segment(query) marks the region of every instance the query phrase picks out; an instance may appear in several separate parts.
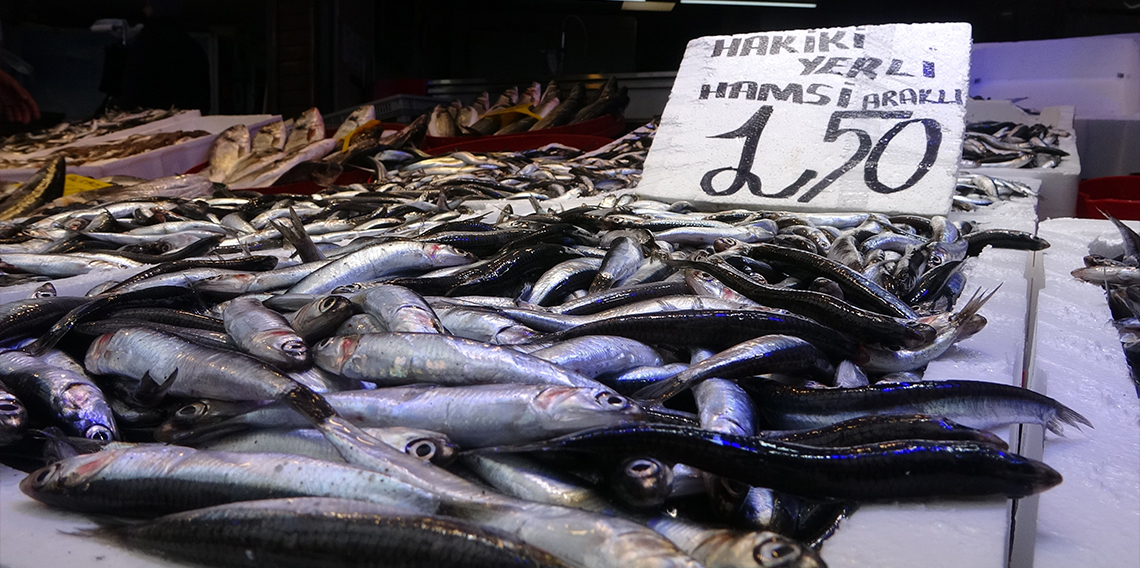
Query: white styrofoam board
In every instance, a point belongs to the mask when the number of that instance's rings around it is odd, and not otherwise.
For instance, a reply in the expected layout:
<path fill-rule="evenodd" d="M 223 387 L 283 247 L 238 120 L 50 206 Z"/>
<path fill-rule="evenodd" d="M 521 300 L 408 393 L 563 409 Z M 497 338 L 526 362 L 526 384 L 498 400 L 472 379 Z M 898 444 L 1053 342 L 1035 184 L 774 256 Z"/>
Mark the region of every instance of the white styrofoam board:
<path fill-rule="evenodd" d="M 1072 277 L 1069 272 L 1083 266 L 1082 259 L 1093 239 L 1119 240 L 1118 231 L 1106 220 L 1058 219 L 1042 222 L 1039 233 L 1053 245 L 1043 253 L 1046 284 L 1039 296 L 1034 367 L 1029 386 L 1083 413 L 1095 426 L 1080 433 L 1069 427 L 1069 438 L 1047 437 L 1043 460 L 1064 475 L 1064 483 L 1040 496 L 1033 567 L 1040 568 L 1087 566 L 1140 567 L 1140 405 L 1102 289 Z M 1127 222 L 1134 229 L 1140 228 L 1136 222 Z"/>
<path fill-rule="evenodd" d="M 927 568 L 1006 568 L 1011 516 L 1010 500 L 995 500 L 880 504 L 864 505 L 845 521 L 823 547 L 821 555 L 831 568 L 911 568 L 918 565 Z M 1027 253 L 1023 251 L 999 250 L 990 248 L 966 265 L 967 295 L 978 286 L 990 290 L 1001 284 L 1001 288 L 981 311 L 989 323 L 978 334 L 957 344 L 928 366 L 924 380 L 978 380 L 1015 385 L 1020 384 L 1027 318 L 1027 283 L 1024 273 Z M 1010 443 L 1010 428 L 994 432 Z"/>
<path fill-rule="evenodd" d="M 1073 107 L 1050 107 L 1043 109 L 1039 116 L 1026 113 L 1008 101 L 970 101 L 967 105 L 967 121 L 1005 120 L 1027 124 L 1046 124 L 1071 132 L 1071 136 L 1059 138 L 1058 146 L 1068 154 L 1056 168 L 1005 168 L 983 167 L 961 169 L 966 173 L 976 173 L 1004 178 L 1032 178 L 1042 180 L 1039 191 L 1038 218 L 1072 217 L 1075 213 L 1081 165 L 1077 149 L 1076 135 L 1073 126 Z"/>

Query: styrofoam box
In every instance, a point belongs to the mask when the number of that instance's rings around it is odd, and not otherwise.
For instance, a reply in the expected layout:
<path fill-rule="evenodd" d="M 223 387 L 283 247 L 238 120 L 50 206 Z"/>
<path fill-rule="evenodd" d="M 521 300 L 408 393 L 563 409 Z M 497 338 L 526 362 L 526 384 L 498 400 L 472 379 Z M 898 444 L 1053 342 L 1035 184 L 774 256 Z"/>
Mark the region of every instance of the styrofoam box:
<path fill-rule="evenodd" d="M 234 125 L 245 124 L 253 131 L 268 123 L 280 120 L 279 115 L 230 115 L 202 116 L 196 111 L 189 111 L 164 120 L 106 135 L 76 142 L 62 147 L 76 147 L 108 142 L 124 138 L 133 134 L 198 130 L 209 131 L 210 135 L 193 139 L 177 144 L 120 159 L 67 167 L 67 173 L 96 178 L 114 175 L 126 175 L 149 179 L 184 173 L 189 169 L 204 162 L 209 147 L 218 134 Z M 0 181 L 24 181 L 35 173 L 38 169 L 23 168 L 0 170 Z M 55 152 L 58 148 L 27 154 L 33 156 Z"/>
<path fill-rule="evenodd" d="M 974 44 L 972 49 L 970 95 L 996 99 L 1012 99 L 1029 108 L 1040 108 L 1059 105 L 1075 106 L 1075 116 L 1079 119 L 1140 119 L 1140 33 L 1015 42 Z"/>
<path fill-rule="evenodd" d="M 991 121 L 1008 121 L 1026 124 L 1044 124 L 1070 132 L 1071 136 L 1060 138 L 1059 147 L 1069 153 L 1056 168 L 1004 168 L 984 167 L 963 169 L 963 171 L 979 173 L 996 177 L 1027 177 L 1042 180 L 1038 210 L 1038 218 L 1071 217 L 1075 212 L 1081 165 L 1077 150 L 1076 137 L 1073 127 L 1073 107 L 1045 107 L 1039 115 L 1032 115 L 1013 105 L 1010 101 L 994 100 L 971 100 L 967 102 L 966 122 Z"/>

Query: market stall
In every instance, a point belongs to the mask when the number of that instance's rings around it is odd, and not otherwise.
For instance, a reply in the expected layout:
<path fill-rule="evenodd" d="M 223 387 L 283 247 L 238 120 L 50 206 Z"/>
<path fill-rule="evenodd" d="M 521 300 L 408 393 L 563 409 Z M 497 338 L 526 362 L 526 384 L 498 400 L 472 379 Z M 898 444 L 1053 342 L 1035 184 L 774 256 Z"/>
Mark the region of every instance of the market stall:
<path fill-rule="evenodd" d="M 0 557 L 4 566 L 167 566 L 184 562 L 352 562 L 355 554 L 409 559 L 409 565 L 542 566 L 1036 567 L 1140 564 L 1140 404 L 1102 289 L 1069 274 L 1084 265 L 1133 271 L 1140 237 L 1107 221 L 1065 219 L 1080 169 L 1070 109 L 1048 109 L 1036 120 L 1002 101 L 965 102 L 970 26 L 963 24 L 919 24 L 764 32 L 693 39 L 661 120 L 626 127 L 627 88 L 615 81 L 531 83 L 415 109 L 407 125 L 386 122 L 373 104 L 355 105 L 334 129 L 315 106 L 296 115 L 212 116 L 184 113 L 115 129 L 11 140 L 1 178 L 0 225 Z M 72 168 L 80 148 L 196 129 L 203 135 Z M 820 71 L 816 84 L 784 82 L 782 77 L 851 65 L 851 76 Z M 824 45 L 862 56 L 801 58 Z M 765 80 L 729 82 L 730 72 Z"/>

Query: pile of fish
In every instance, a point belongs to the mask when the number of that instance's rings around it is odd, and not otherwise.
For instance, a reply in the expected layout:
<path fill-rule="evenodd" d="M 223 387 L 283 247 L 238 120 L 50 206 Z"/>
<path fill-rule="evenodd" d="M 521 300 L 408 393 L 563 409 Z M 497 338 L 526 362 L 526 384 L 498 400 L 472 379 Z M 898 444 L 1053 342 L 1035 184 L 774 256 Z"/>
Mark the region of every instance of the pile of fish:
<path fill-rule="evenodd" d="M 174 110 L 148 109 L 137 111 L 117 111 L 111 110 L 102 116 L 86 121 L 75 123 L 64 122 L 42 131 L 14 134 L 0 140 L 0 152 L 7 153 L 28 154 L 65 145 L 79 140 L 108 134 L 171 117 L 182 111 Z"/>
<path fill-rule="evenodd" d="M 90 164 L 124 158 L 179 144 L 199 137 L 208 136 L 209 132 L 199 130 L 183 131 L 176 131 L 134 134 L 117 140 L 96 144 L 77 145 L 65 147 L 46 155 L 8 159 L 0 159 L 0 169 L 15 168 L 32 168 L 39 167 L 58 158 L 66 158 L 67 162 L 74 166 Z"/>
<path fill-rule="evenodd" d="M 1068 153 L 1059 147 L 1059 139 L 1070 136 L 1070 132 L 1041 124 L 1028 125 L 1009 122 L 987 121 L 967 124 L 963 145 L 961 163 L 963 168 L 993 167 L 1014 168 L 1055 168 Z"/>
<path fill-rule="evenodd" d="M 0 380 L 8 392 L 0 403 L 0 437 L 8 457 L 45 452 L 49 464 L 28 474 L 20 489 L 49 506 L 87 513 L 152 519 L 144 524 L 110 522 L 90 533 L 183 561 L 212 565 L 363 565 L 383 554 L 398 566 L 824 567 L 818 548 L 857 503 L 890 500 L 1021 498 L 1060 484 L 1061 476 L 1045 464 L 1016 454 L 988 430 L 1023 421 L 1057 432 L 1089 421 L 1057 400 L 1014 386 L 968 380 L 922 381 L 922 368 L 987 323 L 980 310 L 992 293 L 966 292 L 963 264 L 990 246 L 1040 251 L 1049 244 L 1024 232 L 974 229 L 939 217 L 799 214 L 742 210 L 703 213 L 682 202 L 669 204 L 610 194 L 589 204 L 553 208 L 545 198 L 629 177 L 644 154 L 644 132 L 591 155 L 556 147 L 534 154 L 463 155 L 414 161 L 390 149 L 375 155 L 378 181 L 368 186 L 336 187 L 312 196 L 251 194 L 221 190 L 212 196 L 116 201 L 21 213 L 5 225 L 0 257 L 6 269 L 56 277 L 114 266 L 131 266 L 124 280 L 100 282 L 83 296 L 60 296 L 46 283 L 25 299 L 0 305 Z M 535 212 L 471 211 L 464 199 L 527 196 Z"/>
<path fill-rule="evenodd" d="M 969 174 L 959 174 L 956 185 L 956 191 L 953 197 L 953 209 L 961 211 L 973 211 L 980 207 L 986 207 L 1001 202 L 1021 197 L 1037 197 L 1038 193 L 1025 183 L 974 173 Z"/>
<path fill-rule="evenodd" d="M 1140 396 L 1140 235 L 1113 216 L 1104 214 L 1116 226 L 1123 240 L 1123 252 L 1114 259 L 1092 253 L 1084 258 L 1085 267 L 1073 270 L 1071 274 L 1077 278 L 1104 288 L 1115 325 L 1119 334 L 1130 373 Z"/>
<path fill-rule="evenodd" d="M 556 82 L 551 81 L 544 90 L 538 82 L 532 83 L 520 96 L 518 86 L 506 89 L 492 105 L 486 91 L 465 106 L 458 99 L 447 106 L 437 105 L 431 112 L 426 134 L 436 137 L 445 137 L 512 134 L 537 131 L 582 122 L 624 110 L 630 101 L 626 87 L 618 87 L 615 79 L 611 77 L 600 89 L 589 91 L 579 81 L 565 95 Z"/>

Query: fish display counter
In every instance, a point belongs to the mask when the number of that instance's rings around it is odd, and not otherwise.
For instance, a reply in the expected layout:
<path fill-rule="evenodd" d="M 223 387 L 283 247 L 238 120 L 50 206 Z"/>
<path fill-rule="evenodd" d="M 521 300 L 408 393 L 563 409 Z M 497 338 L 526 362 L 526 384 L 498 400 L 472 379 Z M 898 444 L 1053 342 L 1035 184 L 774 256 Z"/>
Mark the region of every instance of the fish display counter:
<path fill-rule="evenodd" d="M 1049 464 L 1051 446 L 1079 446 L 1099 410 L 1086 399 L 1023 389 L 1034 374 L 1032 335 L 1041 277 L 1032 182 L 1011 200 L 944 217 L 697 210 L 689 204 L 656 202 L 634 194 L 654 126 L 649 125 L 590 153 L 555 145 L 531 151 L 422 157 L 355 136 L 341 146 L 342 158 L 373 157 L 378 181 L 306 195 L 201 194 L 196 200 L 131 201 L 104 194 L 37 218 L 34 207 L 11 205 L 12 228 L 0 251 L 11 285 L 0 291 L 0 376 L 13 397 L 2 409 L 12 416 L 23 398 L 53 462 L 29 475 L 0 469 L 0 547 L 6 567 L 62 562 L 164 567 L 164 559 L 115 549 L 115 539 L 176 559 L 210 564 L 211 543 L 253 535 L 264 544 L 240 546 L 238 559 L 271 559 L 282 551 L 317 562 L 346 554 L 321 532 L 353 521 L 372 524 L 352 548 L 403 555 L 412 536 L 455 550 L 445 535 L 466 534 L 465 565 L 646 566 L 994 566 L 1019 558 L 1031 496 L 1087 482 L 1083 472 L 1058 472 Z M 29 386 L 47 378 L 86 394 L 73 415 L 40 403 Z M 78 247 L 164 243 L 170 250 L 114 250 L 137 264 L 104 272 L 110 253 L 56 252 L 59 240 Z M 116 523 L 70 535 L 95 523 L 88 513 L 162 518 L 147 524 Z M 1016 423 L 1074 434 L 1046 439 L 1043 457 Z M 17 424 L 10 429 L 28 470 L 41 455 Z M 219 151 L 207 172 L 228 179 L 242 155 Z M 306 535 L 304 547 L 279 540 L 281 531 Z M 259 521 L 288 528 L 257 534 Z M 162 444 L 107 444 L 113 438 Z"/>

